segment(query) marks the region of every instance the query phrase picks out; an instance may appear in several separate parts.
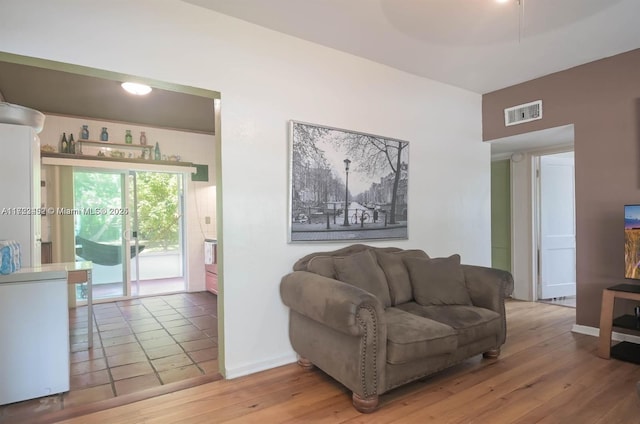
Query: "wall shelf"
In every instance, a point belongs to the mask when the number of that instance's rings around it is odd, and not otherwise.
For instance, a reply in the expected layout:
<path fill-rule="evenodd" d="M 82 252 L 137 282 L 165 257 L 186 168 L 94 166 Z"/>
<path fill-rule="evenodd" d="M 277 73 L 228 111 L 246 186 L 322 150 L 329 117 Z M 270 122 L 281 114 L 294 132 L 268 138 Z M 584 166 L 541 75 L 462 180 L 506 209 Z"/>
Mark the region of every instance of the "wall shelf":
<path fill-rule="evenodd" d="M 613 326 L 631 330 L 640 331 L 640 320 L 633 315 L 626 314 L 613 319 Z"/>
<path fill-rule="evenodd" d="M 612 329 L 614 326 L 630 330 L 638 331 L 638 318 L 628 314 L 613 318 L 615 299 L 623 299 L 635 301 L 640 301 L 640 286 L 635 284 L 619 284 L 607 288 L 603 290 L 602 299 L 599 331 L 598 354 L 601 358 L 608 359 L 612 357 L 626 361 L 640 363 L 640 344 L 628 341 L 624 341 L 611 347 Z"/>
<path fill-rule="evenodd" d="M 130 144 L 122 143 L 118 143 L 101 141 L 87 140 L 80 139 L 76 141 L 76 144 L 88 145 L 97 146 L 104 148 L 108 148 L 112 147 L 123 148 L 146 149 L 151 150 L 155 149 L 153 145 Z"/>
<path fill-rule="evenodd" d="M 77 155 L 71 154 L 47 152 L 41 152 L 41 157 L 48 158 L 69 159 L 83 161 L 90 161 L 118 162 L 127 163 L 146 164 L 165 165 L 196 168 L 194 164 L 190 162 L 171 161 L 161 160 L 152 160 L 137 158 L 116 158 L 104 156 Z M 141 148 L 145 146 L 137 146 Z"/>

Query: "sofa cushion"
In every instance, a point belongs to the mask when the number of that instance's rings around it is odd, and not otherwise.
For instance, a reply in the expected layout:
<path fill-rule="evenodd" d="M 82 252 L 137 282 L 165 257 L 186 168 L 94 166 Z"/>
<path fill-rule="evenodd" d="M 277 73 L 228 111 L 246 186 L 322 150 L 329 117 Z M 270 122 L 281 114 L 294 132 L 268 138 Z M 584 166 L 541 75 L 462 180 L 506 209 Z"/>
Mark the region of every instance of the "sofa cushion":
<path fill-rule="evenodd" d="M 456 331 L 449 326 L 436 321 L 413 314 L 394 307 L 385 309 L 385 319 L 387 323 L 387 362 L 393 364 L 400 364 L 427 357 L 453 353 L 457 347 L 457 338 Z"/>
<path fill-rule="evenodd" d="M 471 305 L 472 303 L 466 287 L 464 273 L 460 264 L 460 256 L 456 254 L 446 258 L 439 258 L 427 259 L 407 257 L 403 259 L 407 267 L 409 273 L 415 301 L 422 305 Z"/>
<path fill-rule="evenodd" d="M 403 260 L 406 257 L 423 258 L 428 259 L 429 257 L 423 250 L 404 250 L 396 252 L 387 252 L 380 250 L 375 251 L 378 262 L 385 273 L 389 288 L 392 305 L 398 305 L 413 300 L 413 294 L 409 274 Z"/>
<path fill-rule="evenodd" d="M 341 281 L 358 287 L 376 296 L 385 307 L 391 306 L 389 291 L 384 272 L 379 266 L 372 252 L 365 250 L 364 251 L 343 257 L 334 257 L 334 265 L 337 279 Z"/>
<path fill-rule="evenodd" d="M 457 332 L 458 342 L 458 346 L 463 346 L 488 337 L 497 337 L 501 330 L 501 315 L 493 311 L 479 307 L 458 305 L 423 306 L 415 302 L 411 302 L 398 306 L 397 308 L 415 315 L 437 321 L 452 328 Z"/>
<path fill-rule="evenodd" d="M 401 251 L 402 249 L 395 247 L 374 247 L 362 244 L 355 244 L 332 251 L 318 252 L 311 253 L 296 261 L 293 267 L 293 271 L 307 271 L 309 261 L 316 256 L 321 256 L 344 257 L 366 250 L 381 250 L 390 252 L 397 251 Z"/>
<path fill-rule="evenodd" d="M 307 267 L 307 271 L 324 276 L 330 278 L 335 279 L 335 271 L 333 257 L 329 256 L 316 256 L 309 260 Z"/>

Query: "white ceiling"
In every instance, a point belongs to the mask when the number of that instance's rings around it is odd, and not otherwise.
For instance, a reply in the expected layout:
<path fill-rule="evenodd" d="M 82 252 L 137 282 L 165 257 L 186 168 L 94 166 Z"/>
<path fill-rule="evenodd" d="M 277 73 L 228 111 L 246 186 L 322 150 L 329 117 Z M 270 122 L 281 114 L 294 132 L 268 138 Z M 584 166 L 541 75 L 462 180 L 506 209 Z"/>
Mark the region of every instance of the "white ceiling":
<path fill-rule="evenodd" d="M 182 0 L 228 15 L 415 74 L 483 94 L 555 72 L 640 47 L 640 0 L 509 0 L 503 4 L 488 0 Z"/>

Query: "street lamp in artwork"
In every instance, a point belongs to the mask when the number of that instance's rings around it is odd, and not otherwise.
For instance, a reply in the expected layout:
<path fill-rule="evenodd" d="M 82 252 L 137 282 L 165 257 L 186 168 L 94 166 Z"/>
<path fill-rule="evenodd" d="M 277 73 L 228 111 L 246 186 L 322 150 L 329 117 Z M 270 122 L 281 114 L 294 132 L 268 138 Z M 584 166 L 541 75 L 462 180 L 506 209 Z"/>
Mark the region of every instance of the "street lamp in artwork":
<path fill-rule="evenodd" d="M 350 226 L 349 222 L 348 211 L 348 183 L 349 167 L 351 162 L 348 158 L 344 160 L 345 166 L 346 175 L 345 194 L 345 204 L 344 217 L 344 221 L 343 225 L 346 226 Z"/>

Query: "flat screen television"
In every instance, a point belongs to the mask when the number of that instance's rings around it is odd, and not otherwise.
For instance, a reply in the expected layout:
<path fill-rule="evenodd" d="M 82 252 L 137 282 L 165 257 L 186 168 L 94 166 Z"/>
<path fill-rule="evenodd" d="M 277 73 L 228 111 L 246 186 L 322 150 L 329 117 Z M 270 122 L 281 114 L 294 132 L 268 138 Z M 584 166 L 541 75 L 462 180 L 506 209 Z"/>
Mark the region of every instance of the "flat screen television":
<path fill-rule="evenodd" d="M 625 278 L 632 279 L 640 279 L 640 204 L 624 205 L 625 248 Z"/>

